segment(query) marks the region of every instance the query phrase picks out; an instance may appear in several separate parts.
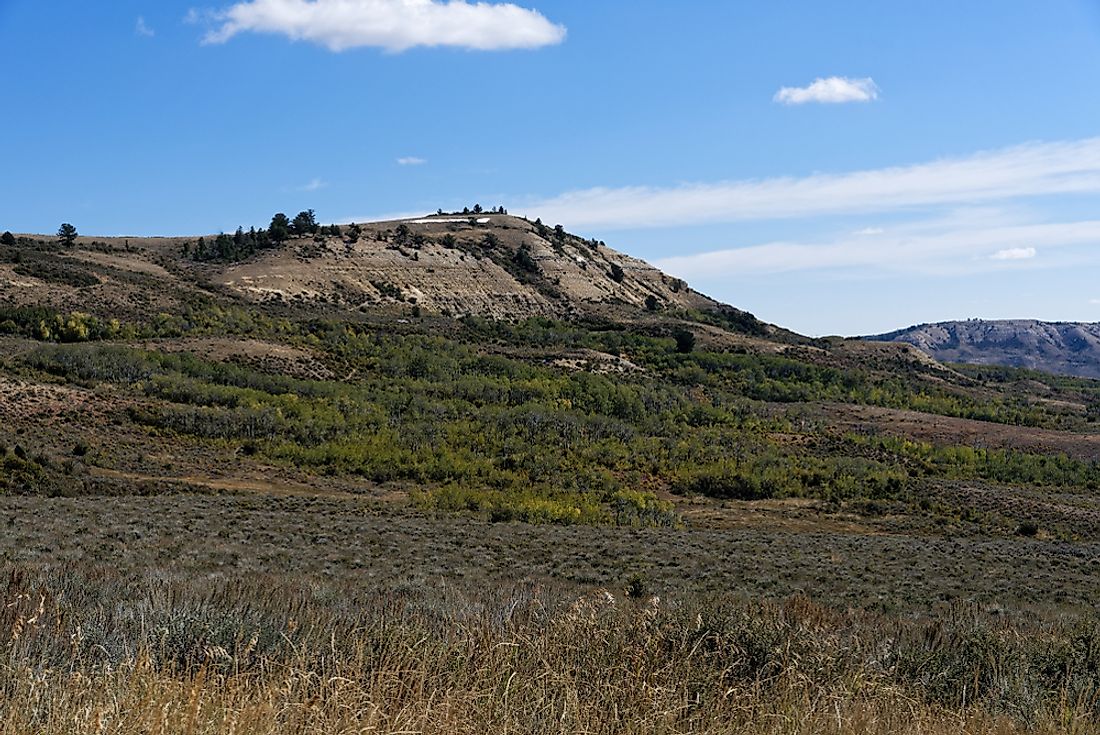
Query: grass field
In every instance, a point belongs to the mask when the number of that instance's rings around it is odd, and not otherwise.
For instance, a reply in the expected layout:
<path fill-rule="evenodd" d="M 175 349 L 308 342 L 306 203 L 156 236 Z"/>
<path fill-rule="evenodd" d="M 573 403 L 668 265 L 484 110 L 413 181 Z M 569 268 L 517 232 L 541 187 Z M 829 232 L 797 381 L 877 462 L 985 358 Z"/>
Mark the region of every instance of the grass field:
<path fill-rule="evenodd" d="M 0 524 L 6 524 L 0 543 L 0 560 L 23 567 L 88 564 L 105 565 L 135 580 L 154 569 L 182 579 L 237 579 L 266 575 L 367 584 L 457 585 L 474 589 L 528 579 L 581 593 L 590 588 L 624 589 L 635 578 L 661 597 L 682 601 L 698 595 L 725 594 L 744 600 L 803 594 L 826 604 L 907 615 L 932 615 L 961 601 L 994 611 L 1029 612 L 1037 616 L 1085 615 L 1100 592 L 1097 544 L 1015 536 L 991 538 L 977 525 L 947 535 L 898 519 L 831 515 L 810 507 L 740 502 L 707 511 L 724 525 L 708 528 L 705 517 L 681 529 L 643 529 L 492 522 L 449 514 L 418 512 L 383 501 L 259 494 L 201 494 L 172 492 L 154 496 L 56 498 L 0 497 Z"/>
<path fill-rule="evenodd" d="M 1091 731 L 1098 700 L 1095 673 L 1100 657 L 1100 632 L 1094 624 L 1017 624 L 989 618 L 970 607 L 955 607 L 934 623 L 825 609 L 799 596 L 780 603 L 740 603 L 718 596 L 673 603 L 632 588 L 628 593 L 600 590 L 579 596 L 562 589 L 532 584 L 480 587 L 476 592 L 446 586 L 270 583 L 260 575 L 245 582 L 180 582 L 154 574 L 136 582 L 86 567 L 80 572 L 11 573 L 3 591 L 0 727 L 5 733 L 481 733 L 488 732 L 599 733 L 768 732 L 781 733 L 985 733 Z"/>

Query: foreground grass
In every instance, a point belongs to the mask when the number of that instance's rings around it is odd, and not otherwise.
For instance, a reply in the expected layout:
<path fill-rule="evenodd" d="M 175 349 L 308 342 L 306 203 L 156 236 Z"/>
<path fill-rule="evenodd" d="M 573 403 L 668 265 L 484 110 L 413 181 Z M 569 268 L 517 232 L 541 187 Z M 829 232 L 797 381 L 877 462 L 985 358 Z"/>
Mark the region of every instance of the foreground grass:
<path fill-rule="evenodd" d="M 0 593 L 0 733 L 539 733 L 672 733 L 705 732 L 802 733 L 936 733 L 1091 732 L 1100 706 L 1100 631 L 1092 624 L 992 623 L 962 608 L 940 620 L 917 623 L 824 608 L 799 597 L 782 603 L 745 604 L 719 599 L 670 602 L 635 593 L 597 591 L 581 598 L 527 584 L 466 594 L 454 589 L 285 586 L 253 582 L 125 580 L 109 572 L 25 573 L 15 570 Z"/>
<path fill-rule="evenodd" d="M 630 720 L 635 710 L 602 712 L 580 703 L 558 705 L 549 698 L 535 711 L 516 713 L 504 696 L 492 690 L 439 694 L 393 691 L 394 687 L 362 687 L 337 676 L 316 682 L 297 670 L 259 682 L 197 676 L 188 682 L 139 668 L 94 678 L 78 675 L 20 682 L 9 699 L 10 717 L 0 724 L 0 732 L 79 735 L 86 733 L 349 733 L 488 733 L 492 732 L 601 733 L 838 733 L 927 734 L 1084 732 L 1092 730 L 1076 723 L 1046 722 L 1030 729 L 980 712 L 957 713 L 934 710 L 898 696 L 868 701 L 845 699 L 817 701 L 796 694 L 768 703 L 755 701 L 753 692 L 731 692 L 728 716 L 680 717 L 681 705 L 662 711 L 652 705 L 644 719 Z M 36 716 L 34 709 L 44 697 L 34 689 L 52 688 L 49 719 Z"/>

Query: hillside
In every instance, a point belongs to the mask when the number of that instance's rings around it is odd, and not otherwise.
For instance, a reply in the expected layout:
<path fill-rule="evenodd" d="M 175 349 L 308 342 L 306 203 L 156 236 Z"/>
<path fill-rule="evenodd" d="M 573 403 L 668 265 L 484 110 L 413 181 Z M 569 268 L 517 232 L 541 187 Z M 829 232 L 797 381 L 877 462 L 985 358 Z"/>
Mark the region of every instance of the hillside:
<path fill-rule="evenodd" d="M 881 335 L 867 337 L 868 340 L 902 342 L 915 346 L 939 361 L 980 365 L 995 365 L 1031 369 L 1050 373 L 1100 379 L 1100 324 L 1043 322 L 1032 320 L 1008 320 L 998 321 L 968 320 L 920 325 Z"/>
<path fill-rule="evenodd" d="M 77 494 L 177 486 L 270 491 L 313 487 L 400 498 L 416 507 L 532 522 L 676 525 L 688 498 L 752 501 L 798 498 L 845 507 L 872 499 L 902 502 L 928 481 L 1009 477 L 1047 452 L 1063 451 L 1080 464 L 1095 460 L 1096 390 L 1087 384 L 1002 380 L 946 368 L 909 344 L 802 337 L 695 292 L 686 284 L 600 243 L 520 218 L 491 214 L 474 218 L 447 215 L 341 227 L 311 225 L 300 235 L 261 230 L 198 238 L 80 238 L 10 237 L 0 248 L 0 335 L 6 355 L 0 443 L 25 450 L 2 488 Z M 940 445 L 969 446 L 977 435 L 985 446 L 1024 455 L 979 462 L 968 454 L 936 460 Z M 1060 528 L 1072 522 L 1063 508 L 1050 517 Z M 1069 476 L 1091 478 L 1084 463 Z M 891 444 L 897 437 L 931 444 Z M 110 435 L 111 451 L 96 449 Z"/>
<path fill-rule="evenodd" d="M 494 214 L 475 218 L 441 216 L 357 225 L 334 235 L 328 228 L 281 243 L 235 243 L 230 236 L 193 238 L 78 238 L 72 247 L 59 249 L 51 237 L 24 236 L 0 258 L 0 299 L 11 304 L 49 303 L 61 308 L 83 308 L 91 304 L 108 310 L 179 305 L 197 291 L 217 289 L 226 296 L 239 296 L 251 302 L 349 310 L 418 310 L 453 317 L 472 315 L 496 319 L 565 318 L 645 311 L 690 310 L 736 312 L 692 290 L 684 282 L 604 245 L 515 217 Z"/>
<path fill-rule="evenodd" d="M 437 217 L 363 225 L 357 238 L 322 236 L 294 247 L 272 251 L 245 264 L 230 266 L 214 280 L 252 299 L 287 301 L 318 299 L 356 308 L 382 304 L 420 305 L 425 310 L 456 316 L 471 314 L 490 318 L 573 317 L 615 305 L 644 309 L 648 298 L 655 308 L 714 309 L 718 304 L 647 264 L 594 242 L 505 215 L 487 215 L 479 218 Z"/>

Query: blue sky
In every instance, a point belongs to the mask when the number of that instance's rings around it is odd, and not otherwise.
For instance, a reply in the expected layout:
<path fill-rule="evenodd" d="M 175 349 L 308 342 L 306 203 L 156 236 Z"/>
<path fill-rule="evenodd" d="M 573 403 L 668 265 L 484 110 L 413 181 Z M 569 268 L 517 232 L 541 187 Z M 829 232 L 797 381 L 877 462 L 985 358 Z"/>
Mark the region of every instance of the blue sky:
<path fill-rule="evenodd" d="M 867 334 L 925 321 L 977 317 L 1100 321 L 1100 3 L 1096 0 L 871 2 L 607 1 L 524 0 L 513 6 L 398 0 L 111 1 L 0 0 L 1 141 L 0 230 L 50 232 L 70 220 L 85 234 L 194 234 L 265 224 L 273 212 L 314 208 L 324 221 L 359 220 L 481 203 L 539 217 L 656 263 L 713 296 L 805 334 Z"/>

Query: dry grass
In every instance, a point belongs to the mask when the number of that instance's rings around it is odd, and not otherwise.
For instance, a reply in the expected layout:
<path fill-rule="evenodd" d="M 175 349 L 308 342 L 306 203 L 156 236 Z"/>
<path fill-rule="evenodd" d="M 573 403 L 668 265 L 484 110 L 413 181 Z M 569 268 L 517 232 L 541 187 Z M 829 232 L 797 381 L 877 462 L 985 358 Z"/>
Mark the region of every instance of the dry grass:
<path fill-rule="evenodd" d="M 940 621 L 919 624 L 836 611 L 797 597 L 781 604 L 741 604 L 717 599 L 679 604 L 599 592 L 577 599 L 555 591 L 527 585 L 468 594 L 456 590 L 266 585 L 251 583 L 170 582 L 160 578 L 128 583 L 110 572 L 12 573 L 0 599 L 0 733 L 6 735 L 190 733 L 987 733 L 1096 731 L 1100 637 L 1094 626 L 996 626 L 961 608 Z"/>
<path fill-rule="evenodd" d="M 1086 731 L 1084 727 L 1064 729 L 1051 721 L 1030 729 L 980 713 L 950 713 L 927 708 L 904 698 L 865 700 L 837 699 L 814 702 L 795 693 L 778 701 L 759 702 L 751 691 L 731 693 L 726 714 L 685 719 L 680 714 L 688 705 L 675 702 L 654 703 L 641 718 L 636 711 L 602 711 L 597 704 L 570 701 L 575 692 L 550 692 L 538 705 L 518 710 L 499 689 L 436 693 L 349 680 L 337 674 L 326 679 L 294 670 L 262 680 L 218 677 L 202 672 L 186 680 L 161 674 L 140 663 L 110 675 L 88 677 L 78 673 L 45 678 L 27 673 L 10 692 L 0 732 L 15 735 L 86 735 L 108 733 L 176 734 L 237 733 L 347 733 L 563 733 L 686 733 L 690 732 L 802 734 L 837 733 L 958 735 L 965 734 Z"/>

